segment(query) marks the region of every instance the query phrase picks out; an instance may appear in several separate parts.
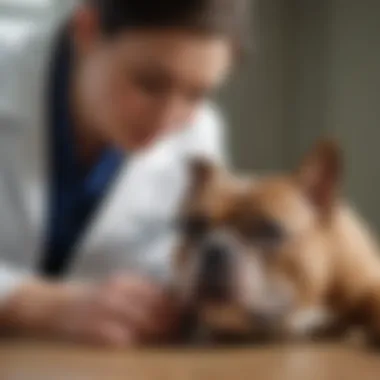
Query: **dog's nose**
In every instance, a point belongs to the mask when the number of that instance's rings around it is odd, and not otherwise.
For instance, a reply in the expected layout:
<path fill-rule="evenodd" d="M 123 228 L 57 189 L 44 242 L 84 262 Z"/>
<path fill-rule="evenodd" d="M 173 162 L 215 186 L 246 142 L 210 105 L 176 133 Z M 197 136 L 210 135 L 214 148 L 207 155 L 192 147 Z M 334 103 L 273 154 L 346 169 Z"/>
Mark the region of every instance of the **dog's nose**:
<path fill-rule="evenodd" d="M 198 299 L 216 301 L 224 301 L 228 296 L 228 292 L 230 280 L 229 278 L 230 270 L 230 255 L 227 249 L 221 245 L 216 244 L 212 244 L 205 249 L 202 255 L 199 277 Z"/>

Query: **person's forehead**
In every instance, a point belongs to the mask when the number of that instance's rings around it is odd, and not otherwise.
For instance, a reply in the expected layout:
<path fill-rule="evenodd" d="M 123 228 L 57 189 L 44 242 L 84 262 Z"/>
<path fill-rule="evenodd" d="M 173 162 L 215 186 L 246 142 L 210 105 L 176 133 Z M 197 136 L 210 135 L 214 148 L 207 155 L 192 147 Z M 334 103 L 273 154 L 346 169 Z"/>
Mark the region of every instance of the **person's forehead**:
<path fill-rule="evenodd" d="M 189 31 L 185 31 L 178 29 L 153 29 L 151 30 L 142 30 L 128 31 L 121 33 L 116 37 L 111 40 L 111 42 L 122 47 L 130 49 L 132 48 L 139 49 L 147 47 L 150 52 L 163 52 L 171 50 L 181 50 L 184 46 L 188 48 L 207 49 L 218 47 L 223 47 L 231 48 L 230 40 L 226 38 L 212 34 L 203 34 Z"/>
<path fill-rule="evenodd" d="M 232 62 L 232 50 L 227 40 L 210 36 L 170 31 L 156 34 L 144 32 L 135 32 L 125 33 L 119 36 L 112 44 L 120 57 L 138 65 L 155 65 L 164 70 L 171 72 L 194 74 L 204 73 L 209 74 L 216 74 L 227 71 Z"/>

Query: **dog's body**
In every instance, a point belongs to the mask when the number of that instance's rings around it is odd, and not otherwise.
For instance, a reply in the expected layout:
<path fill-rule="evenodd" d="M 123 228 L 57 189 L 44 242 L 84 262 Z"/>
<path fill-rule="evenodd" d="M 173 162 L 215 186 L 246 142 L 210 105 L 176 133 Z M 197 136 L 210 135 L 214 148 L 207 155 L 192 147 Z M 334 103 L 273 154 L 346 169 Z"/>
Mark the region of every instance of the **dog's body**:
<path fill-rule="evenodd" d="M 340 155 L 336 146 L 328 142 L 321 142 L 304 161 L 299 170 L 286 176 L 271 176 L 264 178 L 241 179 L 201 161 L 194 168 L 194 183 L 184 208 L 185 229 L 183 243 L 175 257 L 175 270 L 178 275 L 177 285 L 184 302 L 190 305 L 202 330 L 215 334 L 239 335 L 244 337 L 295 338 L 309 337 L 320 334 L 342 332 L 347 327 L 358 325 L 363 326 L 372 338 L 380 338 L 380 260 L 378 247 L 367 226 L 341 198 L 338 193 L 340 170 Z"/>

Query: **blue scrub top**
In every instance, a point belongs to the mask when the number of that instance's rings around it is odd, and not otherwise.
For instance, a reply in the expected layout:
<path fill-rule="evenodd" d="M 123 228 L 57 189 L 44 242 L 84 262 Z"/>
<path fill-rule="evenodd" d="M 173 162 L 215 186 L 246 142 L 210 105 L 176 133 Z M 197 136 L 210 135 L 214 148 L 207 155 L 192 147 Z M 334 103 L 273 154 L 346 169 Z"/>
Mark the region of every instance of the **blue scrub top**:
<path fill-rule="evenodd" d="M 73 259 L 73 252 L 78 241 L 84 234 L 107 190 L 115 178 L 124 159 L 123 153 L 111 147 L 104 149 L 93 166 L 89 168 L 83 166 L 78 153 L 80 149 L 75 142 L 73 131 L 74 124 L 69 110 L 70 52 L 69 40 L 65 35 L 58 44 L 56 53 L 52 63 L 52 74 L 49 91 L 50 97 L 49 108 L 51 112 L 49 141 L 51 170 L 50 175 L 50 191 L 48 225 L 46 247 L 42 260 L 41 269 L 42 274 L 49 277 L 63 276 L 68 270 Z"/>

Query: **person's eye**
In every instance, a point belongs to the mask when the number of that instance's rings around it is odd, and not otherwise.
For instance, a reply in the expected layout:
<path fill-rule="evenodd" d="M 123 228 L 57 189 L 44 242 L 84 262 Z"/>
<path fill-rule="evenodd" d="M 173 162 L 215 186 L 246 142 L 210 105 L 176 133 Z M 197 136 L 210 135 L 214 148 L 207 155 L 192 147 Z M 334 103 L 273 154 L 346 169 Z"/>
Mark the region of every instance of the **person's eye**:
<path fill-rule="evenodd" d="M 285 233 L 282 227 L 278 222 L 268 219 L 260 219 L 251 222 L 245 230 L 245 234 L 247 238 L 251 241 L 256 244 L 268 246 L 269 245 L 273 247 L 281 244 L 285 237 Z"/>
<path fill-rule="evenodd" d="M 166 93 L 170 88 L 170 84 L 163 78 L 159 76 L 153 75 L 142 74 L 138 75 L 135 75 L 134 80 L 135 85 L 141 90 L 148 94 L 153 95 L 160 95 Z"/>

